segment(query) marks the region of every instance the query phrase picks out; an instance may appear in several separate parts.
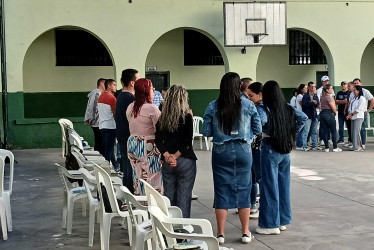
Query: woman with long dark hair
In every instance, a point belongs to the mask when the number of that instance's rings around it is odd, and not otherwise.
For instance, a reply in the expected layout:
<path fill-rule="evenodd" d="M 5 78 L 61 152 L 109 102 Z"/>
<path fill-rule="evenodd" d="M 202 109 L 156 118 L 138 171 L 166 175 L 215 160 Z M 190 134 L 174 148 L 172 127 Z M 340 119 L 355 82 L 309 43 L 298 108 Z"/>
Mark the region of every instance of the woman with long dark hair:
<path fill-rule="evenodd" d="M 367 107 L 367 102 L 364 96 L 363 95 L 363 91 L 361 86 L 357 85 L 354 87 L 353 94 L 354 92 L 354 97 L 350 103 L 348 110 L 347 120 L 350 119 L 351 121 L 351 130 L 352 146 L 351 150 L 356 151 L 363 151 L 361 137 L 360 133 L 362 124 L 364 119 L 364 113 Z"/>
<path fill-rule="evenodd" d="M 196 174 L 196 156 L 193 150 L 192 142 L 193 134 L 193 120 L 188 103 L 188 94 L 185 88 L 181 85 L 174 85 L 169 88 L 166 94 L 161 115 L 156 126 L 156 144 L 161 153 L 163 162 L 162 168 L 162 172 L 164 191 L 164 195 L 170 199 L 172 205 L 177 206 L 182 209 L 183 217 L 188 218 L 190 217 L 192 190 L 194 185 Z"/>
<path fill-rule="evenodd" d="M 129 122 L 130 136 L 128 140 L 128 157 L 132 166 L 133 170 L 134 194 L 138 195 L 142 194 L 142 190 L 140 186 L 139 179 L 143 179 L 161 193 L 163 193 L 163 188 L 162 183 L 161 172 L 160 153 L 156 146 L 155 141 L 156 124 L 159 118 L 161 112 L 159 110 L 152 102 L 154 91 L 151 80 L 142 78 L 136 81 L 134 86 L 135 90 L 135 100 L 127 107 L 126 115 Z"/>
<path fill-rule="evenodd" d="M 303 112 L 293 108 L 287 103 L 277 82 L 273 81 L 267 81 L 262 88 L 263 106 L 259 106 L 258 110 L 263 126 L 263 139 L 261 143 L 261 163 L 260 202 L 259 227 L 255 231 L 260 234 L 279 234 L 281 230 L 286 230 L 286 225 L 291 224 L 290 187 L 290 158 L 289 154 L 293 147 L 297 132 L 301 130 L 308 118 Z"/>
<path fill-rule="evenodd" d="M 253 102 L 242 96 L 240 91 L 241 81 L 238 73 L 228 72 L 222 78 L 220 85 L 220 93 L 218 99 L 210 103 L 205 112 L 202 132 L 204 136 L 213 137 L 212 162 L 215 200 L 214 204 L 216 215 L 218 240 L 221 245 L 224 244 L 224 230 L 225 222 L 227 217 L 228 209 L 238 208 L 239 217 L 242 227 L 242 243 L 249 243 L 252 238 L 249 229 L 249 221 L 251 201 L 250 197 L 251 185 L 251 168 L 252 164 L 251 145 L 253 138 L 253 134 L 257 134 L 261 133 L 261 126 L 259 116 Z"/>

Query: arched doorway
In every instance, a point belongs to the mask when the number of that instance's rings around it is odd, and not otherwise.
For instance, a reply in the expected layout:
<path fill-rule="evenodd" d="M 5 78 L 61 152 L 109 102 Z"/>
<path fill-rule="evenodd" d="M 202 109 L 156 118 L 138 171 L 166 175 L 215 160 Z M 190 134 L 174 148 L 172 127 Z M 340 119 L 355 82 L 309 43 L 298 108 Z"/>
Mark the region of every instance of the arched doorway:
<path fill-rule="evenodd" d="M 96 82 L 98 78 L 114 78 L 115 74 L 114 63 L 110 52 L 102 40 L 89 31 L 83 29 L 78 27 L 64 26 L 48 30 L 35 39 L 28 49 L 25 55 L 23 65 L 24 113 L 24 118 L 45 118 L 68 117 L 83 117 L 87 101 L 87 93 L 96 87 Z"/>
<path fill-rule="evenodd" d="M 317 35 L 311 31 L 299 28 L 294 28 L 292 29 L 288 29 L 288 41 L 286 46 L 271 46 L 263 47 L 259 56 L 256 70 L 257 74 L 257 81 L 265 82 L 268 80 L 275 80 L 279 83 L 283 90 L 287 101 L 291 98 L 293 89 L 297 88 L 301 83 L 306 84 L 310 81 L 316 82 L 317 87 L 321 84 L 320 80 L 322 75 L 329 74 L 332 84 L 334 79 L 333 68 L 333 61 L 331 53 L 325 42 Z"/>
<path fill-rule="evenodd" d="M 217 42 L 215 38 L 208 33 L 194 28 L 185 27 L 174 29 L 165 33 L 157 39 L 151 48 L 148 54 L 145 67 L 147 76 L 151 78 L 154 75 L 161 78 L 159 74 L 165 74 L 162 79 L 167 81 L 165 85 L 182 84 L 187 88 L 189 93 L 190 105 L 195 115 L 202 116 L 208 103 L 212 100 L 217 98 L 220 80 L 225 73 L 228 63 L 226 55 L 221 45 Z M 163 86 L 156 83 L 155 86 Z"/>

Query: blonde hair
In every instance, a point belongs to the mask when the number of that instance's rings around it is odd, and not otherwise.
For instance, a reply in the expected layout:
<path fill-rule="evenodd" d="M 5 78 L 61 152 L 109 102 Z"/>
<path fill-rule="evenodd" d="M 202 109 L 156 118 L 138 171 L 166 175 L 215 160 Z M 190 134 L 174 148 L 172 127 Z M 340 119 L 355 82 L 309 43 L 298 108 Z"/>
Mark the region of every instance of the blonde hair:
<path fill-rule="evenodd" d="M 166 94 L 165 99 L 162 105 L 162 112 L 158 122 L 161 130 L 165 130 L 171 132 L 177 131 L 179 125 L 179 121 L 181 118 L 184 125 L 185 121 L 185 117 L 189 112 L 190 108 L 188 102 L 188 93 L 183 85 L 172 85 L 168 90 Z"/>

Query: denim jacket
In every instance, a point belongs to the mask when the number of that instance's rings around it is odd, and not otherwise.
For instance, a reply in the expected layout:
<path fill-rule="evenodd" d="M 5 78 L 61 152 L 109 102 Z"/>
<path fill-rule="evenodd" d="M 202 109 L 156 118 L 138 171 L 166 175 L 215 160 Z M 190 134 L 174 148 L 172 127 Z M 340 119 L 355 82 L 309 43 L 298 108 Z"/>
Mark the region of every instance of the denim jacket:
<path fill-rule="evenodd" d="M 267 123 L 268 119 L 267 114 L 265 109 L 269 109 L 267 107 L 263 105 L 259 105 L 257 109 L 260 117 L 262 126 L 263 126 L 262 129 L 263 134 L 269 135 L 268 125 Z M 292 108 L 295 110 L 296 122 L 296 127 L 297 133 L 301 131 L 308 119 L 307 115 L 303 112 L 295 108 Z"/>
<path fill-rule="evenodd" d="M 248 143 L 251 143 L 255 134 L 259 134 L 262 132 L 261 127 L 261 123 L 259 115 L 255 106 L 253 102 L 242 96 L 241 99 L 242 108 L 241 109 L 241 119 L 240 123 L 239 128 L 232 128 L 231 136 L 224 133 L 218 123 L 216 101 L 212 101 L 208 106 L 205 112 L 204 116 L 204 120 L 202 128 L 202 135 L 209 137 L 213 137 L 213 143 L 220 145 L 227 141 L 234 140 L 244 140 Z"/>
<path fill-rule="evenodd" d="M 309 119 L 313 119 L 317 118 L 317 113 L 316 109 L 319 105 L 320 104 L 318 96 L 315 94 L 314 93 L 313 100 L 317 101 L 317 104 L 316 104 L 311 100 L 309 92 L 308 92 L 303 96 L 302 101 L 302 111 L 307 115 Z"/>

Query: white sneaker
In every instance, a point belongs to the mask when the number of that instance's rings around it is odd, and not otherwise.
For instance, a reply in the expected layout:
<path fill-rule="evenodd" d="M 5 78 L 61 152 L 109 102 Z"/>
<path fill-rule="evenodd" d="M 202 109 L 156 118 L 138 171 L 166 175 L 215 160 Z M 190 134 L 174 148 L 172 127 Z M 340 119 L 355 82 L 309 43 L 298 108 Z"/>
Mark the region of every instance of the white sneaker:
<path fill-rule="evenodd" d="M 364 145 L 362 145 L 362 149 L 365 150 L 366 146 Z"/>
<path fill-rule="evenodd" d="M 287 229 L 286 225 L 280 225 L 280 228 L 279 226 L 280 231 L 285 231 Z"/>
<path fill-rule="evenodd" d="M 217 238 L 219 245 L 224 245 L 225 240 L 224 235 L 218 235 Z"/>
<path fill-rule="evenodd" d="M 341 152 L 343 150 L 341 149 L 337 147 L 338 148 L 333 149 L 333 152 Z"/>
<path fill-rule="evenodd" d="M 326 151 L 324 152 L 329 152 L 329 148 L 328 148 L 324 150 Z"/>
<path fill-rule="evenodd" d="M 310 148 L 313 150 L 320 150 L 324 149 L 318 146 Z"/>
<path fill-rule="evenodd" d="M 305 150 L 301 147 L 296 147 L 295 149 L 298 151 L 303 151 Z"/>
<path fill-rule="evenodd" d="M 264 235 L 279 235 L 280 233 L 280 229 L 278 228 L 262 228 L 258 227 L 257 229 L 256 227 L 256 233 Z"/>
<path fill-rule="evenodd" d="M 356 152 L 364 151 L 362 147 L 358 147 L 358 149 L 354 149 L 356 150 L 350 149 Z"/>
<path fill-rule="evenodd" d="M 308 147 L 301 149 L 306 152 L 310 150 L 310 148 Z"/>
<path fill-rule="evenodd" d="M 351 145 L 353 144 L 349 142 L 343 145 L 346 147 L 353 146 Z"/>
<path fill-rule="evenodd" d="M 255 213 L 251 213 L 250 215 L 250 219 L 254 220 L 258 220 L 259 216 L 259 211 L 258 209 Z"/>
<path fill-rule="evenodd" d="M 242 237 L 242 242 L 243 244 L 247 244 L 251 242 L 252 238 L 253 237 L 251 233 L 250 232 L 248 236 L 248 234 L 243 234 Z"/>
<path fill-rule="evenodd" d="M 193 200 L 197 200 L 198 198 L 198 196 L 192 193 L 192 195 L 191 199 Z"/>

